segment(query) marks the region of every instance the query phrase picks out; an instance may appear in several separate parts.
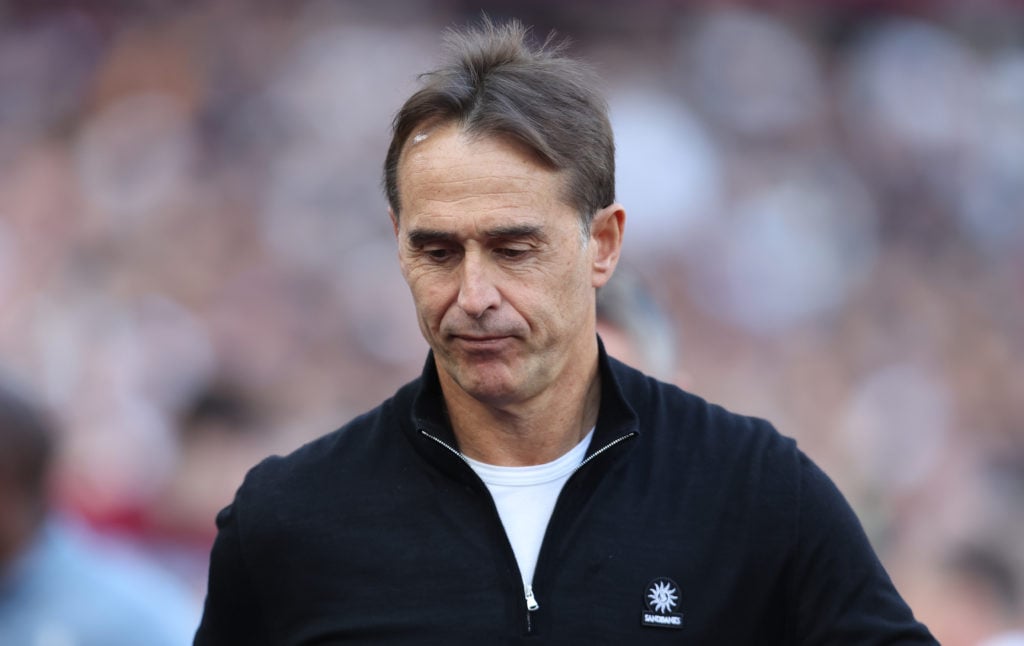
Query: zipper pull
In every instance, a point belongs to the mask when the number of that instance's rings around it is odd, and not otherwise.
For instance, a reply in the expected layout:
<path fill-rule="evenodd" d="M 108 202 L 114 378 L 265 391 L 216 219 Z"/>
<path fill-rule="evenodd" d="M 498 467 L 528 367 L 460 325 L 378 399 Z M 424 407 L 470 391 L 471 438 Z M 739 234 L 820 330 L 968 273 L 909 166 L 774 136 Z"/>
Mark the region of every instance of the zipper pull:
<path fill-rule="evenodd" d="M 525 597 L 528 611 L 535 611 L 539 609 L 539 605 L 536 600 L 531 585 L 525 583 Z"/>

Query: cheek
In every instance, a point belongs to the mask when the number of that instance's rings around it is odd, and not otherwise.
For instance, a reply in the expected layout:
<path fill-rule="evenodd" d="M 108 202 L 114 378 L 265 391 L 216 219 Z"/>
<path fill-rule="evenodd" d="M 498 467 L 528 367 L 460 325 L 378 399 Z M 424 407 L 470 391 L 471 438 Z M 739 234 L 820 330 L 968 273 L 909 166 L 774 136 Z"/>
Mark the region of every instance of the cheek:
<path fill-rule="evenodd" d="M 563 274 L 549 287 L 556 296 L 557 300 L 564 304 L 564 309 L 577 306 L 584 301 L 587 294 L 593 292 L 590 275 L 582 259 L 575 259 L 568 263 Z"/>
<path fill-rule="evenodd" d="M 568 314 L 577 310 L 576 301 L 569 297 L 563 285 L 545 286 L 541 289 L 534 285 L 530 291 L 524 289 L 516 293 L 509 293 L 505 300 L 510 308 L 534 330 L 560 336 L 566 329 L 579 324 L 575 316 Z"/>
<path fill-rule="evenodd" d="M 439 318 L 448 309 L 448 305 L 452 302 L 451 289 L 445 281 L 437 280 L 437 276 L 425 275 L 414 275 L 406 277 L 417 309 L 422 317 L 431 318 Z"/>
<path fill-rule="evenodd" d="M 506 299 L 522 314 L 557 324 L 567 316 L 578 312 L 580 308 L 585 307 L 587 294 L 593 292 L 589 284 L 589 277 L 579 263 L 571 259 L 555 265 L 548 265 L 544 270 L 518 280 L 512 280 L 507 284 Z"/>

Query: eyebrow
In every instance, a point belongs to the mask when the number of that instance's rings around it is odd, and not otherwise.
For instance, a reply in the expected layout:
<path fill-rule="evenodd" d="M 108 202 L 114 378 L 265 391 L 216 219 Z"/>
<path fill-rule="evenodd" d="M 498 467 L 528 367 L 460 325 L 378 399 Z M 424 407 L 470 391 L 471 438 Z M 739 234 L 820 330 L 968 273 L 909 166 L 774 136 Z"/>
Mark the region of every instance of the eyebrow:
<path fill-rule="evenodd" d="M 407 238 L 410 245 L 415 247 L 419 247 L 434 243 L 443 242 L 453 242 L 456 238 L 453 234 L 441 231 L 426 229 L 414 229 L 408 233 Z"/>
<path fill-rule="evenodd" d="M 545 237 L 541 226 L 537 225 L 509 225 L 511 226 L 498 227 L 485 231 L 485 235 L 489 238 L 504 239 L 525 239 L 530 238 L 543 240 Z"/>
<path fill-rule="evenodd" d="M 489 229 L 484 232 L 485 237 L 489 239 L 526 239 L 531 238 L 539 240 L 546 240 L 541 226 L 536 225 L 510 225 Z M 435 243 L 449 243 L 458 241 L 457 236 L 451 232 L 429 229 L 413 229 L 406 235 L 410 245 L 417 247 Z"/>

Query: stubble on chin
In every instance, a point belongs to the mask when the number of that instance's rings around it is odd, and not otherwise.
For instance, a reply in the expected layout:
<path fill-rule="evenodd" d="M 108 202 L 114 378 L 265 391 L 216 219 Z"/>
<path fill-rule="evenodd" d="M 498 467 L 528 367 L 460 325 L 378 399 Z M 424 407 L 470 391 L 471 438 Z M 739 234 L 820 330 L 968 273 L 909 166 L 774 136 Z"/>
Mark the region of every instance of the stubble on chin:
<path fill-rule="evenodd" d="M 448 386 L 456 388 L 470 398 L 488 405 L 500 405 L 516 399 L 522 389 L 522 385 L 517 378 L 517 372 L 513 359 L 496 355 L 464 355 L 456 351 L 449 350 L 439 357 L 435 350 L 435 357 L 439 358 L 438 365 L 439 371 L 444 373 L 443 381 L 449 381 Z"/>

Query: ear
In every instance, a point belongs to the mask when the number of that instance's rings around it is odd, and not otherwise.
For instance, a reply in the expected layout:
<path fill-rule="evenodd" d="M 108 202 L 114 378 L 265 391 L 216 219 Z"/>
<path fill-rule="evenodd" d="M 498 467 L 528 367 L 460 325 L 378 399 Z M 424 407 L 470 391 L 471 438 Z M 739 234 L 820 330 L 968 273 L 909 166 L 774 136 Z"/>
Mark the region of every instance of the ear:
<path fill-rule="evenodd" d="M 393 226 L 393 230 L 397 240 L 399 232 L 399 220 L 392 207 L 388 206 L 388 214 L 391 220 Z"/>
<path fill-rule="evenodd" d="M 395 237 L 398 243 L 397 248 L 397 256 L 400 270 L 403 276 L 408 280 L 406 258 L 402 251 L 402 245 L 399 237 L 400 229 L 399 219 L 392 208 L 389 205 L 388 214 L 391 220 Z"/>
<path fill-rule="evenodd" d="M 621 253 L 626 214 L 623 207 L 617 203 L 613 203 L 596 213 L 591 225 L 590 241 L 592 250 L 592 286 L 598 288 L 606 284 L 613 274 Z"/>

